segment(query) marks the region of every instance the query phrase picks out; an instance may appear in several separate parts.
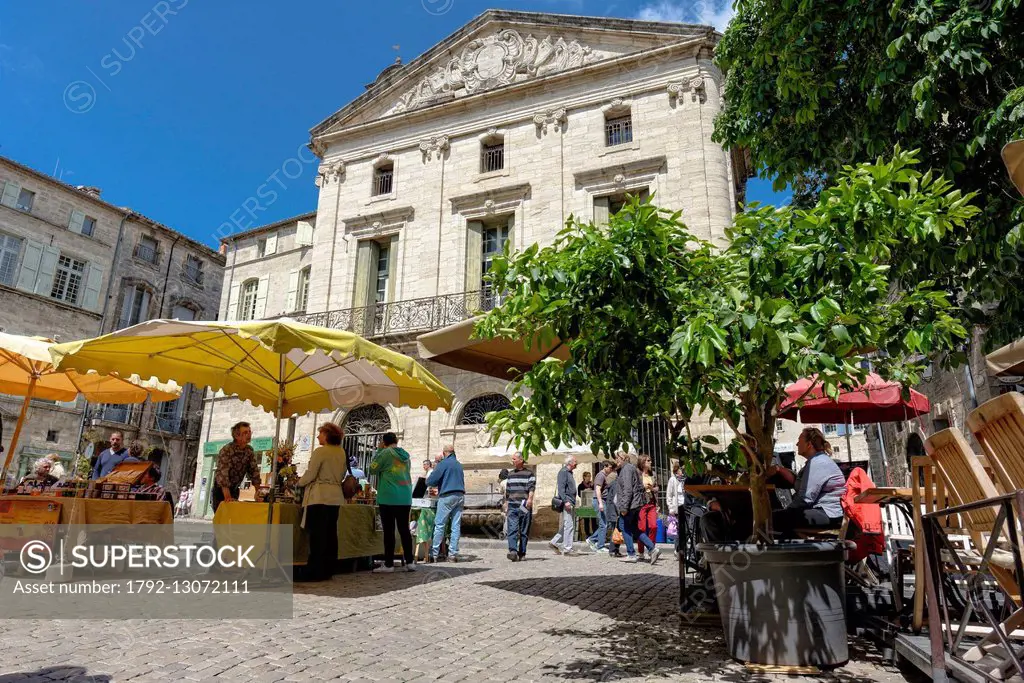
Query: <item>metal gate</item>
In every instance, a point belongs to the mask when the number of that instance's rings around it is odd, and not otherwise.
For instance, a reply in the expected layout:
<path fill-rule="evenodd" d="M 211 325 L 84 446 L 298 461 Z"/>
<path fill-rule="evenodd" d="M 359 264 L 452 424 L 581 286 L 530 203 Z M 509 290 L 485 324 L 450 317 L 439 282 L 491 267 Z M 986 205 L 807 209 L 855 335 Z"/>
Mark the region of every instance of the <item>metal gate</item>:
<path fill-rule="evenodd" d="M 669 425 L 661 418 L 653 418 L 642 421 L 637 428 L 633 430 L 633 445 L 636 449 L 638 454 L 646 454 L 651 457 L 654 474 L 659 489 L 658 498 L 659 511 L 667 512 L 667 482 L 672 475 L 671 464 L 671 456 L 672 450 Z"/>
<path fill-rule="evenodd" d="M 368 468 L 385 432 L 374 432 L 376 433 L 346 434 L 343 439 L 342 443 L 350 463 L 355 459 L 354 467 L 362 470 L 373 488 L 377 489 L 377 476 L 369 473 Z"/>

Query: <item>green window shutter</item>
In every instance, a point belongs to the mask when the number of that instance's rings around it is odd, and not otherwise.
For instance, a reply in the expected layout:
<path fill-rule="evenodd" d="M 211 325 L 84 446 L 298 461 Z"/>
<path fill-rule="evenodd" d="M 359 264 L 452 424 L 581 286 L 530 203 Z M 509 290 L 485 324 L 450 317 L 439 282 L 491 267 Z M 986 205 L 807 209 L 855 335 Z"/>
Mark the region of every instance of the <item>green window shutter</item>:
<path fill-rule="evenodd" d="M 60 249 L 50 246 L 44 246 L 42 257 L 40 261 L 38 276 L 36 280 L 35 293 L 45 296 L 49 296 L 52 290 L 55 272 L 60 253 Z"/>
<path fill-rule="evenodd" d="M 41 243 L 29 240 L 26 244 L 25 252 L 17 284 L 17 288 L 30 292 L 34 292 L 44 247 Z"/>
<path fill-rule="evenodd" d="M 378 255 L 378 248 L 376 242 L 369 240 L 363 240 L 358 243 L 357 252 L 353 304 L 353 308 L 361 308 L 371 305 L 373 301 L 374 290 L 371 286 L 371 277 L 375 277 L 376 271 L 376 259 Z"/>
<path fill-rule="evenodd" d="M 0 202 L 4 205 L 12 208 L 16 207 L 17 201 L 21 190 L 20 185 L 9 181 L 5 183 L 2 197 L 0 197 Z"/>
<path fill-rule="evenodd" d="M 465 292 L 476 292 L 481 289 L 482 273 L 482 255 L 483 243 L 482 239 L 483 223 L 479 221 L 467 221 L 467 237 L 465 287 Z"/>
<path fill-rule="evenodd" d="M 610 203 L 608 197 L 595 197 L 593 201 L 593 222 L 595 226 L 605 226 L 609 224 L 610 218 Z"/>
<path fill-rule="evenodd" d="M 298 285 L 299 279 L 299 271 L 292 271 L 289 275 L 289 281 L 286 305 L 286 312 L 291 312 L 296 309 Z"/>
<path fill-rule="evenodd" d="M 102 268 L 91 263 L 88 267 L 88 275 L 86 279 L 82 307 L 97 312 L 101 312 L 100 299 L 100 294 L 105 270 Z"/>
<path fill-rule="evenodd" d="M 86 217 L 83 212 L 76 210 L 72 210 L 69 221 L 68 229 L 72 232 L 79 234 L 81 234 L 83 230 L 84 221 Z"/>

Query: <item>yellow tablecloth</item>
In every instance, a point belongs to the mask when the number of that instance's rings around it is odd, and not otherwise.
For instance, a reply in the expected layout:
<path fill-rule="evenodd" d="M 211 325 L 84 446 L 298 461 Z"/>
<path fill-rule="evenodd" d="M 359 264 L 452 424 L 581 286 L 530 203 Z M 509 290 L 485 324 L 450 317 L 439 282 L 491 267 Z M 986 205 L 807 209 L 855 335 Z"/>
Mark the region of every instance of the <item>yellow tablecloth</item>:
<path fill-rule="evenodd" d="M 123 524 L 173 524 L 173 514 L 170 504 L 164 501 L 133 501 L 43 496 L 14 496 L 0 496 L 0 501 L 12 501 L 16 508 L 18 501 L 43 501 L 60 503 L 60 524 L 92 524 L 96 525 Z"/>
<path fill-rule="evenodd" d="M 338 559 L 350 559 L 383 554 L 383 535 L 375 529 L 375 506 L 351 504 L 340 506 L 338 525 Z M 213 519 L 215 527 L 229 525 L 263 525 L 267 522 L 268 503 L 236 502 L 221 503 Z M 296 504 L 274 503 L 273 524 L 293 526 L 293 555 L 295 564 L 304 564 L 308 557 L 308 537 L 305 530 L 301 528 L 302 508 Z"/>

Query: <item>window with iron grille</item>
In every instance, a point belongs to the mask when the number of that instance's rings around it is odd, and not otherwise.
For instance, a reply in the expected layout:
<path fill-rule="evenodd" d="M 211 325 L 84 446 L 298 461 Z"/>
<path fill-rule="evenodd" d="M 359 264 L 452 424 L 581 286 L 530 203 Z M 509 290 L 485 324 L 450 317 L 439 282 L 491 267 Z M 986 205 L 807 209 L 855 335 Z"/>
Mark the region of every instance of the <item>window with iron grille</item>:
<path fill-rule="evenodd" d="M 203 284 L 203 261 L 190 254 L 186 258 L 183 270 L 185 277 L 192 282 L 199 285 Z"/>
<path fill-rule="evenodd" d="M 631 115 L 626 115 L 613 118 L 607 118 L 605 122 L 605 126 L 606 146 L 614 146 L 632 142 L 632 128 Z"/>
<path fill-rule="evenodd" d="M 18 262 L 22 240 L 16 237 L 8 235 L 0 234 L 0 284 L 14 286 L 16 279 Z"/>
<path fill-rule="evenodd" d="M 136 246 L 135 251 L 135 257 L 140 260 L 153 264 L 157 264 L 157 255 L 158 243 L 156 239 L 147 235 L 143 235 Z"/>
<path fill-rule="evenodd" d="M 372 194 L 374 196 L 390 194 L 393 190 L 394 174 L 394 165 L 390 163 L 377 166 L 374 171 Z"/>
<path fill-rule="evenodd" d="M 61 254 L 58 261 L 50 297 L 73 304 L 78 303 L 78 298 L 86 265 L 86 263 Z"/>
<path fill-rule="evenodd" d="M 504 410 L 511 408 L 511 404 L 506 396 L 499 394 L 487 394 L 485 395 L 476 397 L 467 402 L 464 408 L 458 424 L 463 425 L 479 425 L 486 424 L 486 413 Z"/>
<path fill-rule="evenodd" d="M 504 166 L 504 140 L 483 144 L 481 152 L 481 173 L 485 173 L 503 170 Z"/>
<path fill-rule="evenodd" d="M 239 320 L 251 320 L 256 318 L 256 306 L 259 283 L 258 279 L 254 278 L 245 282 L 242 286 L 241 295 L 239 300 L 238 317 Z"/>

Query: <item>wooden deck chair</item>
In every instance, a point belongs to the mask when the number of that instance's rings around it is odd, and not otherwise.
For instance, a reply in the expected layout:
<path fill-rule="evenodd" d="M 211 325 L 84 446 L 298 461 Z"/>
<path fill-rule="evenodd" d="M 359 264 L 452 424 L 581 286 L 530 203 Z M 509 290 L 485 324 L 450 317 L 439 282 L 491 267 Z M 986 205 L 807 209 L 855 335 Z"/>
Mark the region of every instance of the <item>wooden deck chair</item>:
<path fill-rule="evenodd" d="M 986 402 L 970 414 L 967 420 L 968 426 L 980 445 L 995 476 L 997 483 L 1006 494 L 1024 488 L 1024 395 L 1014 392 L 1005 394 Z"/>
<path fill-rule="evenodd" d="M 985 470 L 980 459 L 974 454 L 963 435 L 955 429 L 945 429 L 930 437 L 925 443 L 926 450 L 947 489 L 949 499 L 956 505 L 963 505 L 997 497 L 1001 494 Z M 1008 634 L 1024 623 L 1019 585 L 1013 573 L 1014 561 L 1012 553 L 997 547 L 993 552 L 988 570 L 1015 608 L 1011 615 L 994 627 L 1001 628 Z M 974 544 L 975 551 L 980 557 L 986 553 L 998 514 L 996 507 L 983 507 L 961 513 L 960 522 Z M 994 650 L 996 638 L 990 634 L 964 658 L 970 661 L 977 661 Z M 1008 528 L 1004 523 L 999 540 L 1009 540 Z M 1010 661 L 999 667 L 1008 670 Z M 932 624 L 938 626 L 936 615 Z"/>

